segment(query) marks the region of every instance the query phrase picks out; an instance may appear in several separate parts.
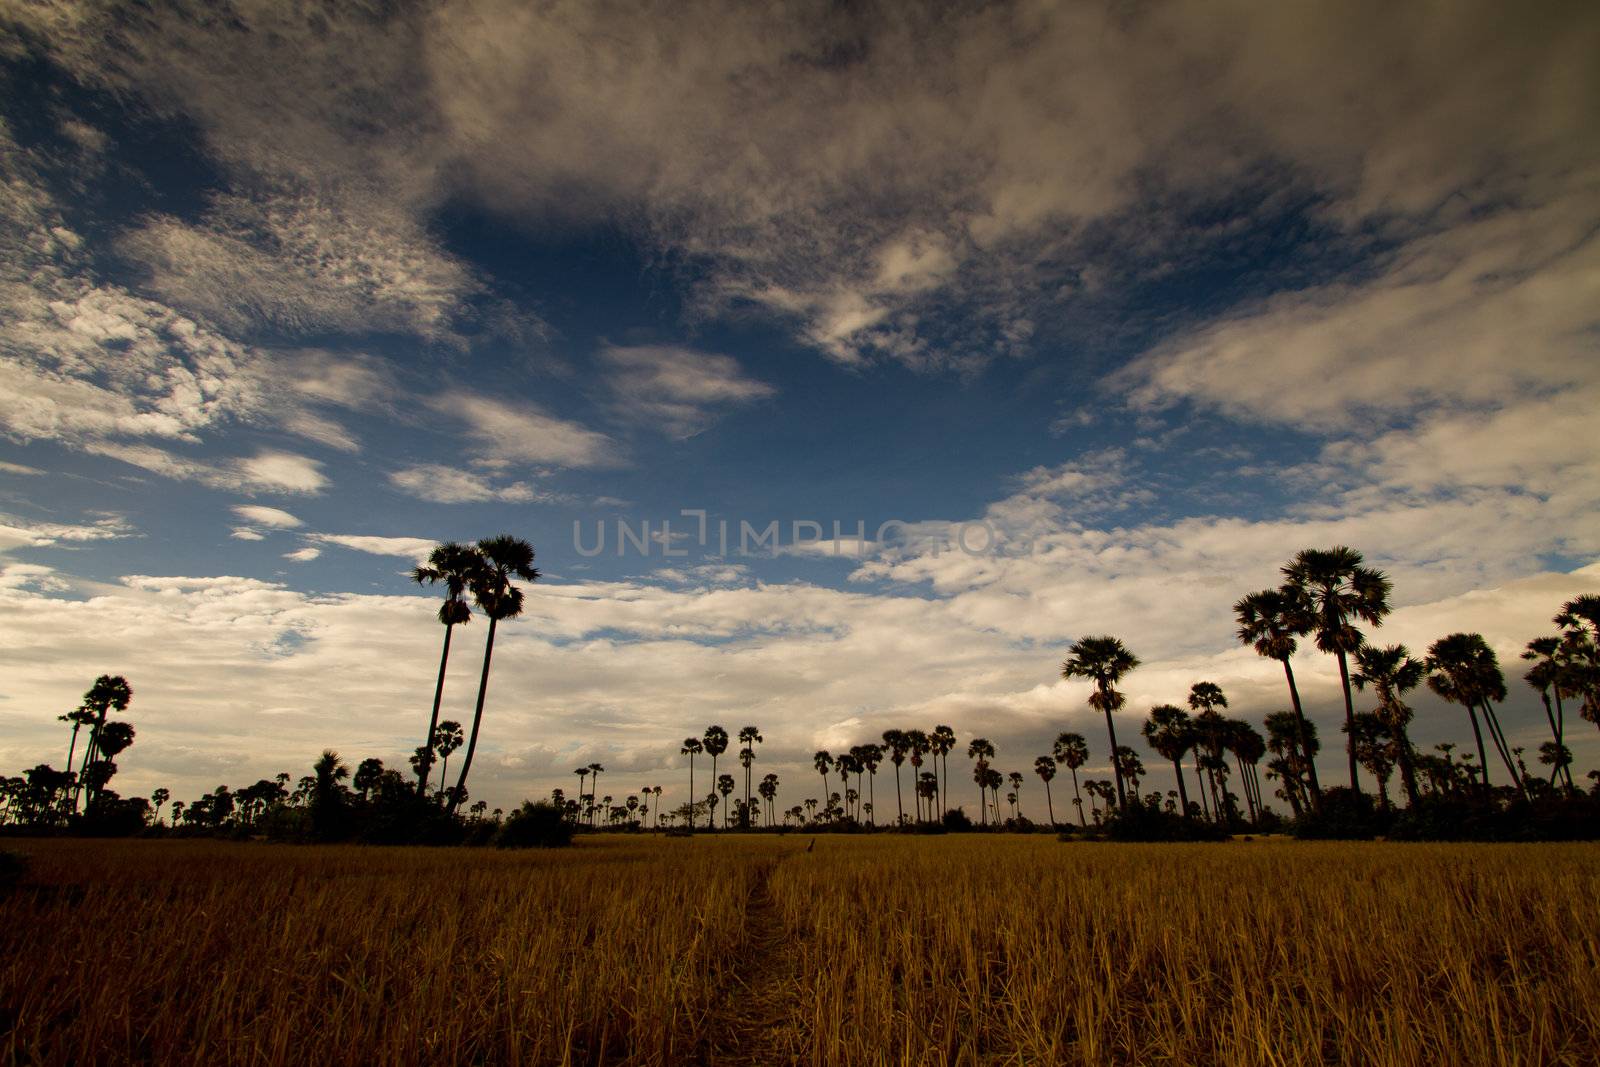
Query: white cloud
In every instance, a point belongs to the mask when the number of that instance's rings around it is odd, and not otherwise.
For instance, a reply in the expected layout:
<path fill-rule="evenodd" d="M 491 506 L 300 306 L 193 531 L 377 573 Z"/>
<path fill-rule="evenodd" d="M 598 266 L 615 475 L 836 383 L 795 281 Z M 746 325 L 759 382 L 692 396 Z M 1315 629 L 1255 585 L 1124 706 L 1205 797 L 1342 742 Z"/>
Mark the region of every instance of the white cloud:
<path fill-rule="evenodd" d="M 417 560 L 425 558 L 438 543 L 424 538 L 313 533 L 305 536 L 320 544 L 330 544 L 361 552 L 378 555 L 403 557 L 408 559 Z"/>
<path fill-rule="evenodd" d="M 393 485 L 420 499 L 446 504 L 496 501 L 514 503 L 531 502 L 541 497 L 528 483 L 520 481 L 497 487 L 486 478 L 474 472 L 437 464 L 423 464 L 392 472 L 387 476 Z"/>
<path fill-rule="evenodd" d="M 26 548 L 84 544 L 90 542 L 120 539 L 137 536 L 137 531 L 121 515 L 106 515 L 88 524 L 67 524 L 47 522 L 32 522 L 0 514 L 0 552 L 22 547 Z"/>
<path fill-rule="evenodd" d="M 234 527 L 230 533 L 230 537 L 240 540 L 251 541 L 261 541 L 265 539 L 264 535 L 255 529 L 248 527 Z"/>
<path fill-rule="evenodd" d="M 256 505 L 235 505 L 232 510 L 242 519 L 248 522 L 277 529 L 290 529 L 303 525 L 302 520 L 290 513 L 278 508 Z"/>
<path fill-rule="evenodd" d="M 44 471 L 25 465 L 8 462 L 0 461 L 0 473 L 24 476 L 43 476 Z"/>
<path fill-rule="evenodd" d="M 435 400 L 435 408 L 465 422 L 468 436 L 475 442 L 475 454 L 484 465 L 495 468 L 518 464 L 547 464 L 555 466 L 584 468 L 610 465 L 616 462 L 616 445 L 609 437 L 587 429 L 576 422 L 551 416 L 532 403 L 503 400 L 459 390 Z"/>
<path fill-rule="evenodd" d="M 607 373 L 607 382 L 616 399 L 616 406 L 624 417 L 657 424 L 667 433 L 678 438 L 691 436 L 704 430 L 714 418 L 717 409 L 771 398 L 777 391 L 770 385 L 747 377 L 737 361 L 728 356 L 669 345 L 639 346 L 607 346 L 602 348 L 598 356 Z"/>
<path fill-rule="evenodd" d="M 308 562 L 316 559 L 321 555 L 321 551 L 318 547 L 309 546 L 284 554 L 283 558 L 296 562 Z"/>

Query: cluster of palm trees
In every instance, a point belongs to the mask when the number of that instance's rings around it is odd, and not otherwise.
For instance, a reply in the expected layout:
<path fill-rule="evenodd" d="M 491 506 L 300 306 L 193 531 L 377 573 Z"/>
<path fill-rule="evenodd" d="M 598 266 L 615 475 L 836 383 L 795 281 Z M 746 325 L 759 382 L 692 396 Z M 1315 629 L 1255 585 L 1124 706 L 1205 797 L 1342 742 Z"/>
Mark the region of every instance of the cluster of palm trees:
<path fill-rule="evenodd" d="M 679 752 L 689 758 L 689 801 L 676 812 L 691 830 L 700 814 L 706 815 L 708 828 L 714 828 L 720 795 L 723 827 L 727 829 L 731 813 L 741 828 L 748 828 L 762 816 L 753 800 L 753 766 L 757 759 L 756 746 L 765 740 L 756 725 L 746 725 L 736 734 L 739 743 L 738 758 L 744 772 L 743 799 L 730 805 L 726 802 L 739 786 L 732 774 L 718 774 L 717 761 L 728 749 L 731 739 L 726 729 L 720 725 L 707 726 L 701 736 L 685 738 Z M 694 756 L 703 754 L 710 756 L 713 788 L 702 801 L 696 799 L 694 784 Z M 764 802 L 767 821 L 771 820 L 771 803 L 775 801 L 778 777 L 768 773 L 754 791 Z"/>
<path fill-rule="evenodd" d="M 1389 784 L 1396 770 L 1408 805 L 1428 794 L 1489 793 L 1491 747 L 1516 794 L 1527 799 L 1536 788 L 1576 789 L 1564 734 L 1567 703 L 1576 702 L 1581 717 L 1600 726 L 1600 595 L 1574 597 L 1553 618 L 1560 632 L 1528 642 L 1526 680 L 1541 696 L 1552 737 L 1538 749 L 1549 779 L 1532 781 L 1520 749 L 1509 742 L 1496 707 L 1508 694 L 1493 648 L 1479 634 L 1450 633 L 1417 658 L 1403 645 L 1371 645 L 1362 627 L 1377 629 L 1389 613 L 1392 584 L 1353 548 L 1303 550 L 1281 568 L 1282 584 L 1244 596 L 1234 606 L 1239 641 L 1283 666 L 1291 708 L 1265 715 L 1262 728 L 1224 714 L 1229 705 L 1223 689 L 1209 680 L 1193 683 L 1183 706 L 1167 702 L 1150 708 L 1140 732 L 1152 751 L 1173 764 L 1176 788 L 1164 799 L 1167 810 L 1228 824 L 1267 813 L 1260 763 L 1295 816 L 1320 810 L 1324 791 L 1315 767 L 1320 744 L 1315 726 L 1305 715 L 1292 663 L 1303 638 L 1334 658 L 1339 671 L 1350 790 L 1361 792 L 1360 767 L 1377 780 L 1380 805 L 1390 807 Z M 932 730 L 889 729 L 880 740 L 813 755 L 822 795 L 786 810 L 789 817 L 880 826 L 874 781 L 882 764 L 894 765 L 896 826 L 940 821 L 947 815 L 949 753 L 959 747 L 954 729 L 941 724 Z M 1078 781 L 1090 749 L 1083 735 L 1064 731 L 1032 767 L 1044 785 L 1050 823 L 1056 824 L 1051 784 L 1060 766 L 1070 770 L 1079 824 L 1085 823 L 1083 792 L 1110 812 L 1163 799 L 1139 792 L 1145 769 L 1137 753 L 1117 739 L 1117 715 L 1127 704 L 1119 685 L 1141 662 L 1120 639 L 1106 635 L 1084 637 L 1071 644 L 1060 675 L 1091 682 L 1088 706 L 1105 717 L 1111 778 Z M 1425 682 L 1434 693 L 1466 710 L 1478 752 L 1455 755 L 1455 744 L 1442 743 L 1431 754 L 1416 750 L 1406 731 L 1413 714 L 1405 696 Z M 1022 772 L 997 770 L 995 745 L 977 736 L 966 747 L 979 793 L 980 822 L 1002 823 L 1001 789 L 1013 820 L 1021 817 Z M 729 747 L 727 731 L 717 726 L 684 741 L 693 796 L 694 756 L 709 753 L 716 782 L 716 760 Z M 911 763 L 911 813 L 906 812 L 901 769 Z M 1198 801 L 1191 802 L 1183 762 L 1191 757 Z M 1357 712 L 1355 693 L 1371 693 L 1373 708 Z M 1227 786 L 1235 771 L 1243 803 Z M 697 805 L 686 808 L 692 825 Z M 705 805 L 714 813 L 717 793 Z"/>
<path fill-rule="evenodd" d="M 474 713 L 456 785 L 441 791 L 452 815 L 468 796 L 466 786 L 479 738 L 488 686 L 497 624 L 521 615 L 525 595 L 513 581 L 535 582 L 540 576 L 533 564 L 535 552 L 531 543 L 508 535 L 483 539 L 471 545 L 449 542 L 434 547 L 425 564 L 413 569 L 412 578 L 421 585 L 442 585 L 446 594 L 437 616 L 445 631 L 431 714 L 424 743 L 414 751 L 411 762 L 417 773 L 417 795 L 426 797 L 428 780 L 435 756 L 454 751 L 454 743 L 441 748 L 439 715 L 454 627 L 470 623 L 474 604 L 489 622 Z M 452 737 L 459 736 L 460 724 L 446 723 L 453 728 Z"/>

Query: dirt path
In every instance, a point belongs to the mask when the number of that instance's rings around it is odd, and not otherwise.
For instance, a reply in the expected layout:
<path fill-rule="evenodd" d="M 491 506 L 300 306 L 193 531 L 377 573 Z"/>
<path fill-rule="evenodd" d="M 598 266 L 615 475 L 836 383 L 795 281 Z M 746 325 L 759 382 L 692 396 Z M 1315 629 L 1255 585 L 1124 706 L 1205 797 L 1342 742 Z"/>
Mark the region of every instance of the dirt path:
<path fill-rule="evenodd" d="M 803 1036 L 799 1024 L 799 967 L 786 937 L 784 923 L 769 888 L 773 871 L 792 854 L 786 852 L 763 867 L 757 876 L 746 911 L 747 941 L 719 1008 L 707 1032 L 706 1063 L 715 1067 L 770 1067 L 798 1063 Z"/>

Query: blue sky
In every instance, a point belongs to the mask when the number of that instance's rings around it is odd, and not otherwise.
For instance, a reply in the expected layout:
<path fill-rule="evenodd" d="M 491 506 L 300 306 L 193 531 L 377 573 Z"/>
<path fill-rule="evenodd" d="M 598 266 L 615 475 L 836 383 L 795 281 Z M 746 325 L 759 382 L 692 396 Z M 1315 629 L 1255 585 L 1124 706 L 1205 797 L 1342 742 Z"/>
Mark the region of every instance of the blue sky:
<path fill-rule="evenodd" d="M 1 3 L 0 380 L 0 611 L 11 651 L 0 702 L 0 763 L 15 768 L 51 758 L 61 714 L 103 670 L 129 675 L 140 733 L 120 783 L 192 791 L 305 766 L 323 747 L 399 760 L 424 722 L 438 631 L 405 569 L 434 541 L 512 532 L 535 542 L 546 577 L 498 651 L 475 793 L 500 804 L 565 783 L 571 764 L 602 760 L 630 786 L 679 783 L 675 740 L 711 721 L 764 726 L 768 767 L 801 782 L 808 752 L 935 720 L 991 735 L 1023 770 L 1058 729 L 1090 727 L 1080 688 L 1055 676 L 1063 647 L 1083 633 L 1117 632 L 1146 660 L 1130 691 L 1134 714 L 1210 676 L 1255 720 L 1283 703 L 1271 667 L 1233 645 L 1228 607 L 1301 546 L 1352 543 L 1395 578 L 1397 612 L 1383 635 L 1418 649 L 1451 629 L 1482 629 L 1509 661 L 1568 596 L 1600 587 L 1600 474 L 1593 457 L 1600 263 L 1595 14 L 1578 6 L 1469 4 L 1401 15 L 1332 4 L 1269 12 L 1256 5 L 1005 5 L 879 10 L 559 4 L 538 10 L 487 1 L 377 14 L 249 3 L 216 20 L 203 7 Z M 691 527 L 682 509 L 785 531 L 778 554 L 616 554 L 616 524 Z M 846 554 L 790 543 L 797 519 L 868 531 Z M 478 655 L 468 640 L 454 662 L 447 714 L 465 717 Z M 935 538 L 981 522 L 1008 552 L 935 551 Z M 1423 741 L 1458 738 L 1453 712 L 1418 693 Z M 1307 656 L 1312 704 L 1336 738 L 1331 673 Z M 608 552 L 579 553 L 573 525 L 607 528 Z M 1513 719 L 1537 746 L 1536 704 L 1519 692 Z M 875 542 L 889 519 L 912 524 L 909 539 Z"/>

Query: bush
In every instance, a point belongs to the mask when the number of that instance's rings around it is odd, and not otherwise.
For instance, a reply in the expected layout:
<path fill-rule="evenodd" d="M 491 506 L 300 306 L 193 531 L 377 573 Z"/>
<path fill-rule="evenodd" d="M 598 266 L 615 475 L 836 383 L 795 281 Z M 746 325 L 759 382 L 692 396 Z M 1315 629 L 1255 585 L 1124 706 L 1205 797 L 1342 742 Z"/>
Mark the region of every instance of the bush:
<path fill-rule="evenodd" d="M 959 832 L 970 831 L 973 827 L 973 823 L 962 807 L 958 807 L 946 810 L 943 817 L 943 826 L 945 830 Z"/>
<path fill-rule="evenodd" d="M 1399 813 L 1388 833 L 1392 839 L 1414 841 L 1548 841 L 1589 840 L 1600 837 L 1600 805 L 1590 796 L 1552 797 L 1529 804 L 1519 800 L 1505 807 L 1479 797 L 1452 797 L 1431 795 L 1421 797 L 1417 805 Z"/>
<path fill-rule="evenodd" d="M 1326 840 L 1360 840 L 1371 839 L 1388 831 L 1390 818 L 1377 809 L 1373 796 L 1346 787 L 1334 787 L 1323 791 L 1320 810 L 1303 814 L 1295 823 L 1293 831 L 1296 838 Z"/>
<path fill-rule="evenodd" d="M 1123 812 L 1111 814 L 1101 826 L 1106 840 L 1124 842 L 1211 842 L 1228 840 L 1230 835 L 1225 829 L 1202 819 L 1189 818 L 1136 803 L 1128 806 Z M 1061 840 L 1070 839 L 1061 834 Z"/>
<path fill-rule="evenodd" d="M 506 819 L 495 843 L 499 848 L 563 847 L 571 844 L 573 829 L 560 810 L 549 802 L 526 802 Z"/>

